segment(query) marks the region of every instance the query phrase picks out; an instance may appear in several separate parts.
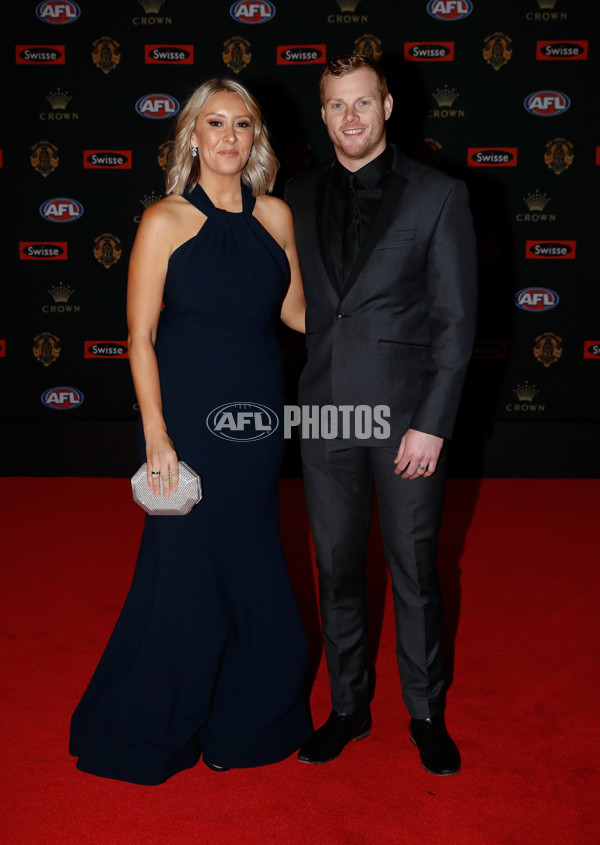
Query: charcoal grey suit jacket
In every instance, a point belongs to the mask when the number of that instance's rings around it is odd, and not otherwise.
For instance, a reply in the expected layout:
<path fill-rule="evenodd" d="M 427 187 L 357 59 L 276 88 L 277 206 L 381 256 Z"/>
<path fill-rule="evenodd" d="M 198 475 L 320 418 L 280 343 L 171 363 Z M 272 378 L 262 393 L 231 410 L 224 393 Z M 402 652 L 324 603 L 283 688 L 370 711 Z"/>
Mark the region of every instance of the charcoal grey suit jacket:
<path fill-rule="evenodd" d="M 341 448 L 356 444 L 397 448 L 404 433 L 410 428 L 447 438 L 451 438 L 475 333 L 477 276 L 474 229 L 465 184 L 433 168 L 411 160 L 395 148 L 391 174 L 378 211 L 343 291 L 339 289 L 326 240 L 326 212 L 332 164 L 318 167 L 288 182 L 285 198 L 292 210 L 307 304 L 306 333 L 307 361 L 300 378 L 298 402 L 302 405 L 388 405 L 391 410 L 391 439 L 336 441 Z M 303 451 L 317 446 L 303 441 Z"/>

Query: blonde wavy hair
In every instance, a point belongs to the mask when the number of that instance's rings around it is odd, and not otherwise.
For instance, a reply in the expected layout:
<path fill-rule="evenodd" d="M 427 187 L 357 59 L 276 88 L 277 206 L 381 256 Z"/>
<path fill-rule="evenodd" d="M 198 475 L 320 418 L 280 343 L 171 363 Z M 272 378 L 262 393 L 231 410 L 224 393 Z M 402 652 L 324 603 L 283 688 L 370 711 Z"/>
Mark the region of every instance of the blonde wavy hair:
<path fill-rule="evenodd" d="M 188 186 L 196 183 L 200 175 L 200 157 L 192 157 L 191 138 L 198 117 L 213 94 L 223 91 L 238 94 L 243 100 L 253 121 L 254 137 L 250 156 L 242 172 L 242 182 L 250 188 L 255 197 L 272 191 L 279 165 L 269 141 L 268 133 L 259 104 L 250 92 L 238 82 L 225 78 L 214 78 L 205 82 L 194 91 L 180 112 L 177 120 L 173 150 L 170 163 L 167 169 L 166 193 L 182 194 Z"/>

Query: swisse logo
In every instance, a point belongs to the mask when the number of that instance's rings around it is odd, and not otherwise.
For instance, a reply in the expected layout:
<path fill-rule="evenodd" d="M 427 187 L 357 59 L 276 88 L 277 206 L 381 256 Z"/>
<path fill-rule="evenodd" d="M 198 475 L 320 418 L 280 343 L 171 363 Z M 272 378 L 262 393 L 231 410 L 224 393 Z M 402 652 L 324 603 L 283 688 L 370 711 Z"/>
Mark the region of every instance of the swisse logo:
<path fill-rule="evenodd" d="M 468 148 L 468 166 L 479 167 L 513 167 L 517 166 L 517 155 L 518 149 L 513 147 L 509 148 L 486 147 L 484 148 Z"/>
<path fill-rule="evenodd" d="M 589 340 L 584 342 L 584 350 L 583 357 L 587 359 L 600 359 L 600 340 L 593 341 Z"/>
<path fill-rule="evenodd" d="M 68 251 L 67 248 L 67 242 L 19 242 L 19 256 L 20 260 L 66 260 Z"/>
<path fill-rule="evenodd" d="M 84 169 L 132 169 L 132 150 L 83 150 L 83 165 Z"/>
<path fill-rule="evenodd" d="M 528 95 L 524 101 L 524 107 L 529 113 L 537 116 L 550 117 L 560 115 L 567 111 L 571 104 L 568 96 L 560 91 L 542 90 Z"/>
<path fill-rule="evenodd" d="M 276 10 L 274 4 L 270 2 L 235 2 L 230 8 L 230 14 L 233 19 L 240 23 L 247 24 L 261 24 L 269 21 L 275 16 Z"/>
<path fill-rule="evenodd" d="M 522 310 L 533 312 L 544 312 L 553 309 L 558 305 L 559 297 L 557 293 L 549 288 L 541 287 L 531 287 L 519 290 L 515 296 L 515 304 Z"/>
<path fill-rule="evenodd" d="M 537 259 L 574 259 L 576 252 L 576 240 L 557 241 L 547 240 L 528 240 L 526 243 L 526 258 Z"/>
<path fill-rule="evenodd" d="M 455 47 L 454 42 L 405 42 L 404 47 L 404 58 L 408 61 L 453 61 L 455 54 Z"/>
<path fill-rule="evenodd" d="M 179 102 L 174 98 L 166 94 L 157 93 L 146 95 L 138 99 L 135 105 L 136 110 L 141 116 L 152 119 L 163 119 L 173 117 L 179 110 Z"/>
<path fill-rule="evenodd" d="M 254 403 L 227 403 L 211 411 L 206 420 L 207 426 L 212 433 L 220 438 L 232 441 L 247 442 L 264 439 L 274 433 L 280 424 L 277 415 L 266 406 Z"/>
<path fill-rule="evenodd" d="M 587 60 L 589 44 L 587 40 L 568 41 L 556 40 L 543 40 L 537 41 L 536 48 L 536 60 Z"/>
<path fill-rule="evenodd" d="M 50 199 L 41 205 L 39 210 L 42 217 L 50 222 L 63 223 L 73 222 L 81 217 L 84 213 L 84 209 L 81 203 L 73 199 L 61 197 Z"/>
<path fill-rule="evenodd" d="M 76 388 L 65 386 L 51 387 L 43 393 L 41 397 L 41 401 L 46 407 L 57 410 L 70 410 L 78 407 L 84 402 L 84 396 L 82 392 Z"/>
<path fill-rule="evenodd" d="M 281 45 L 277 47 L 277 65 L 283 65 L 320 64 L 324 64 L 326 60 L 326 44 L 308 44 L 306 45 Z"/>
<path fill-rule="evenodd" d="M 473 347 L 472 358 L 477 359 L 484 359 L 488 360 L 501 359 L 506 359 L 508 352 L 508 345 L 506 341 L 496 341 L 476 340 Z"/>
<path fill-rule="evenodd" d="M 126 341 L 107 341 L 92 340 L 84 342 L 84 358 L 121 359 L 128 358 L 128 347 Z"/>
<path fill-rule="evenodd" d="M 156 44 L 145 45 L 145 64 L 193 64 L 194 60 L 194 49 L 193 45 L 178 45 Z"/>
<path fill-rule="evenodd" d="M 463 19 L 470 15 L 473 10 L 473 3 L 469 0 L 430 0 L 427 6 L 427 11 L 429 15 L 438 20 L 445 21 L 455 21 Z"/>
<path fill-rule="evenodd" d="M 16 64 L 41 65 L 51 65 L 49 64 L 61 65 L 65 65 L 65 49 L 64 45 L 18 45 L 15 47 L 16 53 Z"/>
<path fill-rule="evenodd" d="M 39 19 L 50 24 L 68 24 L 77 20 L 81 13 L 79 6 L 75 3 L 69 2 L 57 2 L 57 0 L 47 0 L 47 2 L 40 2 L 36 8 L 36 14 Z"/>

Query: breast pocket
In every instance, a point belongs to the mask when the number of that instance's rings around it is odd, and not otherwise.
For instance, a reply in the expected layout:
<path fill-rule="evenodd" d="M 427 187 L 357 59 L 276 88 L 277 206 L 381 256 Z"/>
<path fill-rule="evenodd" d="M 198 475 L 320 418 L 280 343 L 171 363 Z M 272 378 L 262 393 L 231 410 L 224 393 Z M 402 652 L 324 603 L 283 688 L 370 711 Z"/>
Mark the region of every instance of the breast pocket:
<path fill-rule="evenodd" d="M 385 249 L 393 249 L 407 246 L 407 242 L 415 241 L 418 236 L 418 230 L 415 228 L 411 228 L 407 229 L 396 230 L 388 233 L 384 239 L 378 243 L 376 249 L 380 250 Z"/>

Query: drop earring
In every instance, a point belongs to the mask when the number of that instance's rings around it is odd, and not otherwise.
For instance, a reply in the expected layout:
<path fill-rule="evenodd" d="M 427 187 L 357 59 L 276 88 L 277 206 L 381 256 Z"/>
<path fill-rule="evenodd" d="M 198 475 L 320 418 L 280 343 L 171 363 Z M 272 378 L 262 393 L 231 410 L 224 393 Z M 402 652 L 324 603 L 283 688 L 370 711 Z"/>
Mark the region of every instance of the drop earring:
<path fill-rule="evenodd" d="M 194 158 L 198 156 L 198 147 L 195 145 L 193 145 L 191 149 L 191 154 Z"/>

